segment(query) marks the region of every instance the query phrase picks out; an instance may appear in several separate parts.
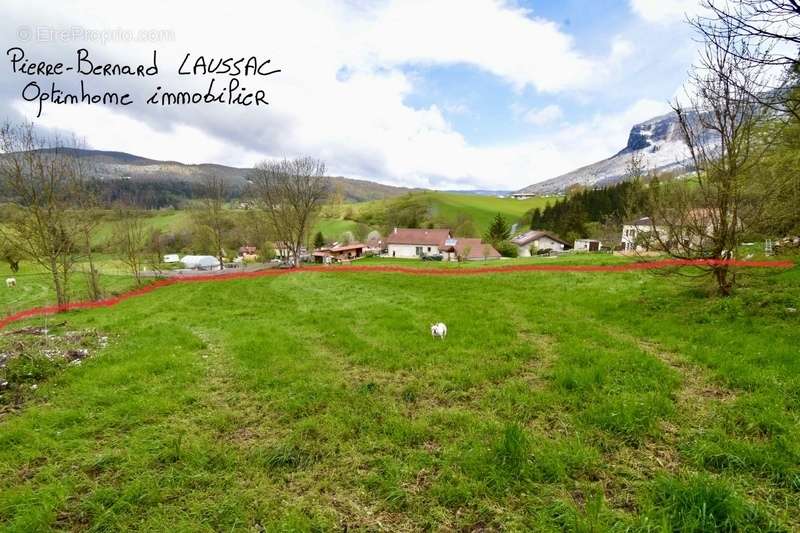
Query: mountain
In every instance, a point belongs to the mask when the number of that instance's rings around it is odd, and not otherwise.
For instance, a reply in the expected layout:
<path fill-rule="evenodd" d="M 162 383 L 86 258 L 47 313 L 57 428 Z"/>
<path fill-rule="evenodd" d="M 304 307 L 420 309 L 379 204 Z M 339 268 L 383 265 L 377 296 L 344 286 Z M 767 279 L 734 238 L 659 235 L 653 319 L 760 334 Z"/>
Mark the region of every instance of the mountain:
<path fill-rule="evenodd" d="M 688 149 L 683 139 L 682 133 L 675 113 L 668 113 L 632 126 L 626 146 L 612 157 L 577 169 L 562 175 L 526 187 L 514 193 L 514 195 L 539 195 L 564 193 L 570 186 L 577 185 L 589 187 L 599 187 L 616 183 L 624 180 L 627 166 L 633 154 L 641 155 L 646 170 L 684 172 L 690 170 L 692 166 Z M 714 143 L 713 139 L 710 135 L 705 142 Z"/>
<path fill-rule="evenodd" d="M 174 161 L 155 160 L 123 152 L 79 149 L 67 149 L 75 156 L 85 159 L 88 167 L 102 179 L 129 179 L 135 181 L 176 181 L 192 183 L 199 183 L 205 176 L 218 175 L 232 185 L 245 185 L 250 169 L 233 167 L 216 164 L 186 164 Z M 337 191 L 341 193 L 346 201 L 369 201 L 402 195 L 418 189 L 391 186 L 369 181 L 338 176 L 328 177 Z"/>

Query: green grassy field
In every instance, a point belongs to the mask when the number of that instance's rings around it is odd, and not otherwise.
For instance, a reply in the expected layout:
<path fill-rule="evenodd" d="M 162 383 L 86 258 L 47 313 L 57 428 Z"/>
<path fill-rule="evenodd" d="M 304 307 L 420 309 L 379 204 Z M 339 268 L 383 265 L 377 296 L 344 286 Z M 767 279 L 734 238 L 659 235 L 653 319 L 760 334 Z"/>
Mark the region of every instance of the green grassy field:
<path fill-rule="evenodd" d="M 466 213 L 472 217 L 477 227 L 481 232 L 487 229 L 495 215 L 499 213 L 503 215 L 510 224 L 520 222 L 520 218 L 528 211 L 537 207 L 543 208 L 549 203 L 555 202 L 556 198 L 546 198 L 542 197 L 519 200 L 511 198 L 500 198 L 492 196 L 470 195 L 441 192 L 424 193 L 430 198 L 436 214 L 443 215 L 448 218 L 455 219 L 459 213 Z"/>
<path fill-rule="evenodd" d="M 643 272 L 605 274 L 533 273 L 460 277 L 432 277 L 369 273 L 304 273 L 274 278 L 173 286 L 107 309 L 67 313 L 55 333 L 89 329 L 111 340 L 91 358 L 42 382 L 17 412 L 0 415 L 0 522 L 7 531 L 57 530 L 248 531 L 479 529 L 562 531 L 784 531 L 800 529 L 800 358 L 800 317 L 786 309 L 800 307 L 800 268 L 785 272 L 743 277 L 741 289 L 730 299 L 707 298 L 695 285 Z M 446 341 L 433 341 L 427 327 L 440 319 L 450 327 Z M 3 349 L 22 338 L 5 335 Z"/>
<path fill-rule="evenodd" d="M 17 281 L 17 286 L 13 288 L 2 287 L 0 291 L 0 317 L 12 314 L 32 307 L 56 304 L 55 292 L 52 286 L 52 278 L 42 268 L 27 261 L 22 261 L 20 265 L 20 272 L 12 273 L 5 263 L 0 266 L 0 278 L 14 277 Z M 135 284 L 132 276 L 126 272 L 122 263 L 107 256 L 98 255 L 96 266 L 103 271 L 100 276 L 100 285 L 104 292 L 108 296 L 131 289 Z M 69 294 L 72 301 L 82 300 L 86 299 L 88 290 L 87 285 L 88 279 L 85 264 L 80 264 L 71 276 L 69 286 Z"/>
<path fill-rule="evenodd" d="M 496 213 L 500 213 L 511 223 L 517 222 L 526 212 L 535 207 L 543 207 L 549 202 L 554 202 L 555 198 L 537 198 L 521 200 L 488 196 L 470 195 L 441 192 L 418 193 L 429 201 L 433 216 L 441 216 L 455 221 L 459 213 L 467 214 L 472 217 L 479 232 L 485 232 Z M 148 213 L 142 220 L 147 229 L 160 229 L 166 232 L 177 232 L 191 226 L 192 222 L 189 210 L 163 210 Z M 334 240 L 339 239 L 345 232 L 354 230 L 356 222 L 338 217 L 324 217 L 319 219 L 311 234 L 321 231 L 325 237 Z M 100 224 L 93 239 L 96 245 L 108 245 L 114 233 L 113 213 L 108 213 L 109 221 Z M 361 209 L 373 207 L 382 201 L 373 201 L 353 204 L 343 204 L 342 211 L 346 208 Z"/>
<path fill-rule="evenodd" d="M 525 224 L 521 219 L 526 212 L 537 207 L 543 208 L 549 203 L 555 202 L 557 198 L 550 198 L 540 197 L 521 200 L 510 198 L 499 198 L 495 196 L 489 196 L 462 194 L 438 191 L 415 193 L 415 196 L 426 201 L 430 207 L 432 218 L 443 218 L 455 222 L 459 214 L 464 214 L 471 217 L 479 233 L 485 232 L 488 228 L 495 215 L 500 214 L 505 217 L 509 224 L 518 223 Z M 341 209 L 367 210 L 386 204 L 384 199 L 375 201 L 352 204 L 344 204 Z"/>

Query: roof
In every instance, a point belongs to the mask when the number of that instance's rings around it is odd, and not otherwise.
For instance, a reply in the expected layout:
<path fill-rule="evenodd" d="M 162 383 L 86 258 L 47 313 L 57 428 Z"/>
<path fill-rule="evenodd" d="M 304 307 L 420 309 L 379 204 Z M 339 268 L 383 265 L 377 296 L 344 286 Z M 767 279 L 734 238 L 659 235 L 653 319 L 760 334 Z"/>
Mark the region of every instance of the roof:
<path fill-rule="evenodd" d="M 501 257 L 501 255 L 490 243 L 485 243 L 479 238 L 454 238 L 447 242 L 448 248 L 455 252 L 458 256 L 470 259 L 495 258 Z M 469 249 L 467 255 L 467 247 Z"/>
<path fill-rule="evenodd" d="M 652 221 L 650 217 L 642 217 L 640 218 L 635 220 L 627 223 L 624 225 L 639 226 L 652 226 Z"/>
<path fill-rule="evenodd" d="M 552 233 L 541 230 L 531 230 L 515 237 L 511 241 L 512 243 L 519 246 L 523 246 L 545 237 L 565 245 L 571 245 L 569 243 Z"/>
<path fill-rule="evenodd" d="M 385 240 L 386 244 L 430 245 L 441 246 L 450 236 L 450 229 L 422 229 L 400 228 L 395 228 L 393 232 L 388 235 Z"/>
<path fill-rule="evenodd" d="M 184 263 L 187 266 L 218 266 L 220 263 L 218 258 L 208 255 L 204 255 L 200 256 L 196 255 L 188 255 L 181 258 L 180 262 Z"/>
<path fill-rule="evenodd" d="M 342 252 L 352 250 L 362 249 L 366 247 L 366 245 L 361 243 L 352 243 L 350 244 L 331 247 L 330 251 L 334 253 Z"/>
<path fill-rule="evenodd" d="M 367 246 L 370 247 L 374 248 L 382 245 L 384 243 L 383 242 L 382 238 L 378 237 L 374 237 L 372 238 L 368 238 L 366 242 Z"/>

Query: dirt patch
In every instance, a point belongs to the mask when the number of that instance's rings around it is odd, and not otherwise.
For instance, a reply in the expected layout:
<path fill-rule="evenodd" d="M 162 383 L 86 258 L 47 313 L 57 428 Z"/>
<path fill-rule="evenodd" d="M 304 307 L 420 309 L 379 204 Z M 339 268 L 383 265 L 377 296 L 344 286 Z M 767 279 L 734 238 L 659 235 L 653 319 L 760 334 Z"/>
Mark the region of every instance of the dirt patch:
<path fill-rule="evenodd" d="M 72 366 L 80 365 L 86 360 L 99 354 L 108 345 L 109 337 L 93 329 L 75 330 L 66 330 L 66 321 L 48 326 L 29 326 L 0 335 L 0 415 L 19 409 L 25 401 L 33 396 L 40 385 Z"/>

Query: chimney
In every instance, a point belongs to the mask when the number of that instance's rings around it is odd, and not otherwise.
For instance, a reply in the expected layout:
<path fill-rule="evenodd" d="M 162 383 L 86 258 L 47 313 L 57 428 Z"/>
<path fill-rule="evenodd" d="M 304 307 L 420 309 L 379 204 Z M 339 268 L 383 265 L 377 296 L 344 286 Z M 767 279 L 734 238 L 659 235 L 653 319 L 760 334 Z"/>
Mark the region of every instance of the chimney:
<path fill-rule="evenodd" d="M 393 233 L 395 233 L 396 235 L 397 231 L 397 227 L 394 227 Z"/>

